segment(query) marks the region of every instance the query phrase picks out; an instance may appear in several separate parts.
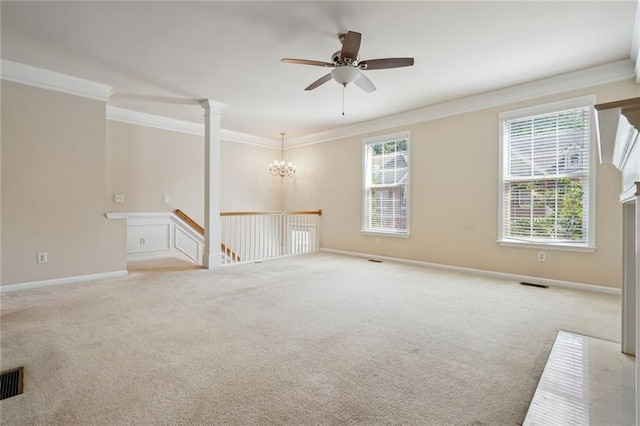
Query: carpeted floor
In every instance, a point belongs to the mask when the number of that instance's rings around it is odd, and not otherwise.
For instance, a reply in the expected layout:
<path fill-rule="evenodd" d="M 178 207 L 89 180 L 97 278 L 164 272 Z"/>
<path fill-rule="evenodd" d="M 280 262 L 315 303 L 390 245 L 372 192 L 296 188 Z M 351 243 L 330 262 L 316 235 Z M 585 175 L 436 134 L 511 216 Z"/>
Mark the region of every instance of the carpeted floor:
<path fill-rule="evenodd" d="M 561 329 L 618 342 L 620 331 L 620 297 L 566 290 L 525 287 L 509 281 L 319 253 L 209 271 L 192 268 L 177 260 L 136 264 L 128 277 L 5 294 L 1 300 L 1 370 L 24 365 L 25 394 L 0 401 L 1 424 L 186 424 L 461 424 L 517 425 L 523 421 L 557 331 Z"/>

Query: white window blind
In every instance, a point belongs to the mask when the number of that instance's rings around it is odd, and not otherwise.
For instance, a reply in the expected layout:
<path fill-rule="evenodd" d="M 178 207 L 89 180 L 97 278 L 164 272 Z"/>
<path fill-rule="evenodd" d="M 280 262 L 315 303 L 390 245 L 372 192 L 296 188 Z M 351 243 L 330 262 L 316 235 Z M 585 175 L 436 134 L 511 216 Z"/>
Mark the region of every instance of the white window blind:
<path fill-rule="evenodd" d="M 502 149 L 501 240 L 533 243 L 587 246 L 591 240 L 589 225 L 590 206 L 591 134 L 590 125 L 591 105 L 547 113 L 502 120 L 503 132 L 503 144 Z"/>
<path fill-rule="evenodd" d="M 409 181 L 409 136 L 407 132 L 399 135 L 391 135 L 364 140 L 363 212 L 363 231 L 367 232 L 403 235 L 409 235 L 409 193 L 408 189 Z"/>

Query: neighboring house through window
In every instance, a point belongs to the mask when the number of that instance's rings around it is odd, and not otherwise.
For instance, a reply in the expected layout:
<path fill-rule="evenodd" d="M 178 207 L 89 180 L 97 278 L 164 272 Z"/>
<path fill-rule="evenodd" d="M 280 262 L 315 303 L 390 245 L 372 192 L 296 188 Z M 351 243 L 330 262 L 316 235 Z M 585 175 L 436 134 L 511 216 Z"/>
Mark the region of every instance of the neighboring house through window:
<path fill-rule="evenodd" d="M 591 251 L 594 247 L 594 170 L 592 114 L 594 100 L 592 96 L 500 114 L 501 155 L 499 240 L 501 244 L 531 245 Z"/>
<path fill-rule="evenodd" d="M 364 139 L 363 194 L 363 220 L 362 231 L 366 233 L 376 233 L 401 236 L 409 236 L 409 131 L 397 134 L 387 135 Z"/>

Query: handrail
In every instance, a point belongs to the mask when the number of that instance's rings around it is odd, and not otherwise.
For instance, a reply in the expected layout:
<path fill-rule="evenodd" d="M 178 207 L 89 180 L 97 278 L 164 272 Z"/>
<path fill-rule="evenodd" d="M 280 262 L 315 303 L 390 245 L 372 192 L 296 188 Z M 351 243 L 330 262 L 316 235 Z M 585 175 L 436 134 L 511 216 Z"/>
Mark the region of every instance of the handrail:
<path fill-rule="evenodd" d="M 201 235 L 204 236 L 205 232 L 205 229 L 191 218 L 185 213 L 179 209 L 176 209 L 174 213 L 191 227 Z M 223 253 L 230 257 L 236 262 L 240 262 L 240 257 L 223 243 L 221 243 L 221 249 Z"/>
<path fill-rule="evenodd" d="M 181 219 L 186 222 L 186 223 L 204 237 L 205 232 L 204 228 L 192 219 L 182 211 L 178 209 L 176 211 L 175 209 L 175 214 Z"/>
<path fill-rule="evenodd" d="M 260 212 L 221 212 L 219 216 L 236 216 L 257 215 L 283 215 L 287 214 L 292 215 L 317 215 L 322 216 L 322 210 L 320 209 L 316 211 L 282 211 Z"/>

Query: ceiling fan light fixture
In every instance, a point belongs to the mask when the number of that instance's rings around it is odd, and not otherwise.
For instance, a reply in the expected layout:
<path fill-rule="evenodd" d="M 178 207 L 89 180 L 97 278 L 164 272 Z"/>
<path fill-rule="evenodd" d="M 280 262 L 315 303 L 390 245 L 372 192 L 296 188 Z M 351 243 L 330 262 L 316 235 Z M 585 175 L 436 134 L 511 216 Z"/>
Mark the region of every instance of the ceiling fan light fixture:
<path fill-rule="evenodd" d="M 338 66 L 331 71 L 331 75 L 336 82 L 344 86 L 345 86 L 355 81 L 359 77 L 360 73 L 359 69 L 353 66 L 349 65 L 342 66 Z"/>
<path fill-rule="evenodd" d="M 414 57 L 392 58 L 384 58 L 360 60 L 359 52 L 362 34 L 354 31 L 348 31 L 347 33 L 339 34 L 339 38 L 342 45 L 342 49 L 333 53 L 329 62 L 313 60 L 288 58 L 282 58 L 281 62 L 288 63 L 333 68 L 333 70 L 312 83 L 303 90 L 307 91 L 311 91 L 324 84 L 332 79 L 345 88 L 348 84 L 353 83 L 368 93 L 371 93 L 377 89 L 361 70 L 376 70 L 414 66 Z"/>

